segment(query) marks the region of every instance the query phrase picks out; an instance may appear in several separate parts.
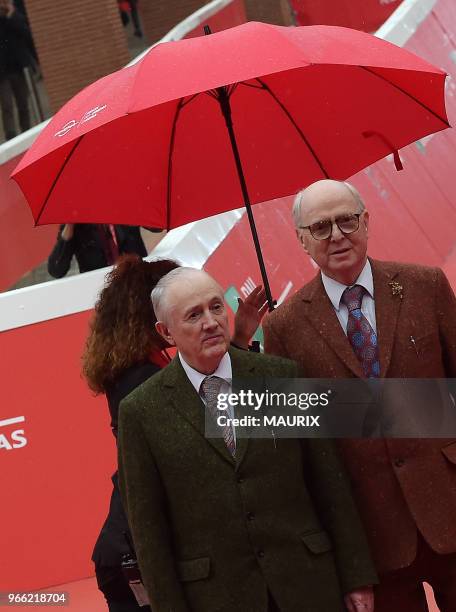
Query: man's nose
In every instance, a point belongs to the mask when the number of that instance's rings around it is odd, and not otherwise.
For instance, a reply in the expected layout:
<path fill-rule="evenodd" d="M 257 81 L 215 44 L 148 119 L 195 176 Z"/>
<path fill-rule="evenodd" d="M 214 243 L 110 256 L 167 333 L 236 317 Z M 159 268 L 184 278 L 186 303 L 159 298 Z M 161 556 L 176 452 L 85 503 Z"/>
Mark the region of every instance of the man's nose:
<path fill-rule="evenodd" d="M 211 311 L 208 311 L 204 313 L 203 321 L 203 325 L 204 329 L 209 329 L 218 325 L 217 319 L 216 319 Z"/>
<path fill-rule="evenodd" d="M 332 224 L 332 229 L 330 239 L 332 241 L 337 241 L 341 240 L 345 236 L 341 231 L 335 221 L 333 221 Z"/>

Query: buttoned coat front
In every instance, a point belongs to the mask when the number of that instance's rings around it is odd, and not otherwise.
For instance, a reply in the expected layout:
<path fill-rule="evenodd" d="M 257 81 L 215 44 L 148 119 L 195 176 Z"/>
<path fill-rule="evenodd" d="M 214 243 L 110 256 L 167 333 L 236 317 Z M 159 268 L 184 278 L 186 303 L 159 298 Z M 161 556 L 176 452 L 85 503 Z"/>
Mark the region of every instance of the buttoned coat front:
<path fill-rule="evenodd" d="M 456 439 L 356 439 L 340 441 L 339 446 L 350 475 L 355 496 L 378 570 L 382 572 L 410 565 L 416 556 L 417 527 L 432 548 L 442 554 L 456 552 Z M 382 377 L 396 378 L 439 379 L 456 377 L 456 299 L 441 269 L 399 263 L 370 260 L 372 265 L 377 333 Z M 309 378 L 338 378 L 363 377 L 362 368 L 342 328 L 318 274 L 315 278 L 269 316 L 264 323 L 266 352 L 287 357 L 296 361 Z"/>
<path fill-rule="evenodd" d="M 185 374 L 179 360 L 175 359 L 170 365 L 133 392 L 121 404 L 119 428 L 119 480 L 142 574 L 154 612 L 267 612 L 269 590 L 282 612 L 337 612 L 343 609 L 342 593 L 376 581 L 366 542 L 341 464 L 333 445 L 327 440 L 246 439 L 237 434 L 236 461 L 232 458 L 222 438 L 205 439 L 204 405 Z M 239 377 L 295 377 L 298 369 L 294 363 L 277 358 L 230 349 L 234 381 Z"/>

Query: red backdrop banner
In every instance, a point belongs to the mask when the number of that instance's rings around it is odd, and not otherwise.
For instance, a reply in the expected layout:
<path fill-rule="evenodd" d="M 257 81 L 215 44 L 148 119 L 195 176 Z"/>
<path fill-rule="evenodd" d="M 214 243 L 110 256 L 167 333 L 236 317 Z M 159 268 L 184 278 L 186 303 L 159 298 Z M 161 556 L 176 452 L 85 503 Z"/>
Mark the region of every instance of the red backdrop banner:
<path fill-rule="evenodd" d="M 6 554 L 0 555 L 0 591 L 28 590 L 59 584 L 93 575 L 93 568 L 90 559 L 94 542 L 108 510 L 111 487 L 110 476 L 115 470 L 115 441 L 110 431 L 109 416 L 104 397 L 94 398 L 80 374 L 80 360 L 88 330 L 87 323 L 90 311 L 0 333 L 1 368 L 4 383 L 0 414 L 0 456 L 2 491 L 2 547 Z"/>

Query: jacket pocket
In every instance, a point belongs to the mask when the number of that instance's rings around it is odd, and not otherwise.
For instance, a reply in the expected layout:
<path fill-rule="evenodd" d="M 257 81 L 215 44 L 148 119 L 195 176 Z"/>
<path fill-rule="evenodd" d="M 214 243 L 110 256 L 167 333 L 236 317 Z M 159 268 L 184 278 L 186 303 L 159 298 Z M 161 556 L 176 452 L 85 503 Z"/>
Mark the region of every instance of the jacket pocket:
<path fill-rule="evenodd" d="M 210 557 L 200 557 L 195 559 L 182 561 L 177 562 L 177 571 L 179 579 L 184 582 L 200 580 L 208 577 L 210 570 Z"/>
<path fill-rule="evenodd" d="M 448 461 L 449 461 L 454 464 L 456 464 L 456 441 L 455 441 L 448 444 L 441 448 L 441 451 Z"/>
<path fill-rule="evenodd" d="M 421 357 L 425 356 L 428 351 L 436 344 L 436 333 L 430 332 L 425 334 L 414 336 L 410 334 L 408 347 L 409 351 L 415 352 L 417 357 Z"/>
<path fill-rule="evenodd" d="M 312 553 L 317 554 L 328 552 L 332 549 L 332 544 L 330 539 L 328 535 L 325 531 L 319 531 L 317 532 L 313 532 L 301 535 L 302 540 L 306 546 Z"/>

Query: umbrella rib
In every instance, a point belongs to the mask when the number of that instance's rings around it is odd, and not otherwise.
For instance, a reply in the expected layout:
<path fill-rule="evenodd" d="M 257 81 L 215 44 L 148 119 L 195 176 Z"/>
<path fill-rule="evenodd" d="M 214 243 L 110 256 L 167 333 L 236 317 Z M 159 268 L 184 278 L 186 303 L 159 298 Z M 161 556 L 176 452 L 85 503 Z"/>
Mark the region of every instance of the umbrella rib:
<path fill-rule="evenodd" d="M 42 214 L 57 183 L 63 171 L 67 165 L 76 149 L 84 136 L 84 133 L 76 140 L 74 145 L 69 154 L 66 158 L 53 182 L 36 219 L 35 225 L 38 225 Z"/>
<path fill-rule="evenodd" d="M 234 84 L 223 86 L 215 90 L 208 90 L 203 93 L 205 93 L 211 97 L 218 101 L 220 100 L 220 94 L 219 89 L 220 89 L 224 88 L 226 92 L 228 97 L 232 97 L 231 96 L 234 92 L 239 84 L 240 83 L 234 83 Z"/>
<path fill-rule="evenodd" d="M 325 177 L 329 179 L 329 175 L 315 151 L 301 129 L 299 127 L 288 110 L 285 106 L 278 98 L 275 93 L 271 90 L 267 84 L 259 78 L 255 79 L 261 84 L 261 88 L 271 95 L 272 99 L 276 102 L 283 111 L 302 139 L 314 158 Z M 249 86 L 246 83 L 241 83 Z"/>
<path fill-rule="evenodd" d="M 178 103 L 174 117 L 173 122 L 171 133 L 168 163 L 167 197 L 166 222 L 166 230 L 169 231 L 170 229 L 171 203 L 171 191 L 172 169 L 172 160 L 174 149 L 175 138 L 177 123 L 178 118 L 181 111 L 185 104 L 184 99 L 185 98 L 181 98 Z M 191 100 L 195 98 L 197 96 L 193 96 Z"/>
<path fill-rule="evenodd" d="M 230 98 L 234 92 L 237 88 L 239 84 L 240 83 L 234 83 L 228 86 L 228 94 Z"/>
<path fill-rule="evenodd" d="M 185 106 L 191 102 L 197 97 L 200 95 L 200 92 L 197 93 L 192 96 L 188 98 L 190 99 L 184 101 L 183 102 L 184 98 L 181 99 L 182 103 L 181 107 L 183 108 Z"/>
<path fill-rule="evenodd" d="M 265 86 L 261 85 L 259 86 L 252 83 L 244 82 L 239 83 L 247 87 L 249 87 L 260 90 L 265 88 L 263 87 Z M 258 78 L 257 80 L 259 80 Z"/>
<path fill-rule="evenodd" d="M 399 91 L 404 94 L 446 125 L 447 127 L 451 127 L 447 120 L 444 119 L 417 98 L 405 90 L 382 75 L 379 74 L 365 66 L 357 66 L 370 74 L 386 82 Z"/>

